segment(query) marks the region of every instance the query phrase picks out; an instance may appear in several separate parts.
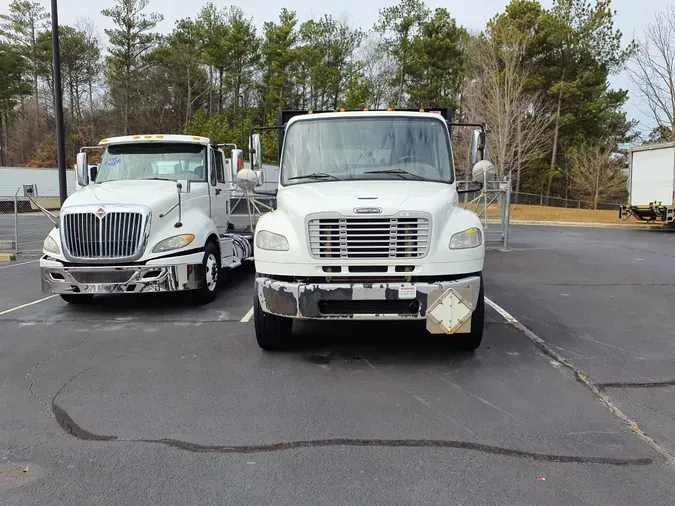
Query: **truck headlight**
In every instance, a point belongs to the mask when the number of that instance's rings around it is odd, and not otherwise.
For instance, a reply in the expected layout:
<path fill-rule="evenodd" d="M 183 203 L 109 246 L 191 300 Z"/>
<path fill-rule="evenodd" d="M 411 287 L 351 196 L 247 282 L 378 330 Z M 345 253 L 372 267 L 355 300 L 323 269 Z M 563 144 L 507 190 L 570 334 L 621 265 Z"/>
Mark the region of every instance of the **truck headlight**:
<path fill-rule="evenodd" d="M 165 239 L 158 243 L 153 249 L 153 253 L 165 252 L 177 249 L 184 247 L 188 245 L 194 240 L 195 236 L 192 234 L 182 234 Z"/>
<path fill-rule="evenodd" d="M 279 251 L 285 251 L 289 250 L 289 245 L 287 239 L 282 235 L 262 230 L 264 231 L 259 231 L 256 237 L 256 246 L 264 250 Z"/>
<path fill-rule="evenodd" d="M 48 252 L 51 253 L 59 255 L 61 253 L 60 250 L 59 246 L 55 240 L 50 236 L 47 236 L 44 241 L 43 244 L 43 249 Z"/>
<path fill-rule="evenodd" d="M 480 229 L 476 227 L 473 227 L 466 230 L 454 234 L 451 238 L 449 244 L 449 249 L 464 249 L 477 247 L 482 244 L 482 233 Z"/>

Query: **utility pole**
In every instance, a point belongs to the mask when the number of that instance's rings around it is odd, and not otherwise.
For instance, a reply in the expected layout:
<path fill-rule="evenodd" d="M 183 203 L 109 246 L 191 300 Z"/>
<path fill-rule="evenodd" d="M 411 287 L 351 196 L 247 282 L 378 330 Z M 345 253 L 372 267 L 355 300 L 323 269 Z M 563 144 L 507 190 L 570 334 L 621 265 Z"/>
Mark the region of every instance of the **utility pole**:
<path fill-rule="evenodd" d="M 60 59 L 59 34 L 57 7 L 57 0 L 51 0 L 52 39 L 53 49 L 53 64 L 54 100 L 56 127 L 57 149 L 57 156 L 59 181 L 60 201 L 62 206 L 67 197 L 67 180 L 66 175 L 65 152 L 64 126 L 63 119 L 63 107 L 61 78 Z"/>
<path fill-rule="evenodd" d="M 242 150 L 246 150 L 246 139 L 244 133 L 245 114 L 244 103 L 243 104 L 244 98 L 241 94 L 238 96 L 241 113 L 241 132 L 242 146 Z"/>

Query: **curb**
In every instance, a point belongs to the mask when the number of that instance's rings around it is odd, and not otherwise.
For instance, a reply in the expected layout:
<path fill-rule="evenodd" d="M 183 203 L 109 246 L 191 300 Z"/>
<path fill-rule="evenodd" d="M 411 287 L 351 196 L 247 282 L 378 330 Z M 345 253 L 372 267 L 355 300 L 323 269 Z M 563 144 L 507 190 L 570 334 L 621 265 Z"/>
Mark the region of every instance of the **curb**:
<path fill-rule="evenodd" d="M 631 229 L 642 229 L 655 230 L 664 229 L 664 225 L 644 224 L 646 225 L 635 224 L 600 223 L 578 222 L 545 221 L 519 220 L 511 220 L 509 224 L 516 225 L 539 226 L 577 227 L 590 228 L 608 228 Z"/>
<path fill-rule="evenodd" d="M 0 253 L 0 262 L 8 262 L 16 260 L 16 258 L 15 254 L 5 253 Z"/>

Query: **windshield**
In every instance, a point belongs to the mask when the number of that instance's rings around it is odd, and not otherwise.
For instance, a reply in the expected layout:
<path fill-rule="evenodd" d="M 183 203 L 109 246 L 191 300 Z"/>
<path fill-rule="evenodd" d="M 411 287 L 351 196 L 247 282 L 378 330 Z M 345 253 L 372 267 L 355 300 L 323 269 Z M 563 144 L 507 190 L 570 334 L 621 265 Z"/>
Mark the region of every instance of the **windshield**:
<path fill-rule="evenodd" d="M 197 144 L 170 144 L 141 143 L 109 146 L 103 156 L 96 180 L 96 184 L 111 181 L 153 179 L 175 181 L 179 180 L 206 181 L 205 160 L 205 146 Z"/>
<path fill-rule="evenodd" d="M 436 181 L 450 183 L 454 182 L 454 171 L 451 147 L 446 127 L 441 121 L 424 118 L 395 117 L 389 118 L 346 118 L 315 119 L 299 121 L 289 126 L 285 135 L 281 171 L 281 181 L 283 185 L 288 185 L 321 181 L 379 179 L 403 179 Z"/>

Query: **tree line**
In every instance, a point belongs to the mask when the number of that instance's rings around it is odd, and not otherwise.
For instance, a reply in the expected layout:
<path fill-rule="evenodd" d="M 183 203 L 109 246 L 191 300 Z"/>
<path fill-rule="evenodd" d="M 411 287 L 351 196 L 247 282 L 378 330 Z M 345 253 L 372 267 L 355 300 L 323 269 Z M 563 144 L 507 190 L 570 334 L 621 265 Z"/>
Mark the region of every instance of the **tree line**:
<path fill-rule="evenodd" d="M 242 144 L 251 126 L 276 125 L 276 112 L 282 109 L 322 110 L 399 107 L 447 107 L 455 110 L 455 121 L 487 124 L 489 157 L 504 177 L 510 177 L 514 189 L 549 196 L 578 197 L 598 201 L 620 198 L 625 191 L 621 145 L 635 141 L 635 124 L 622 110 L 629 92 L 611 89 L 608 77 L 621 71 L 645 46 L 639 42 L 625 41 L 614 25 L 610 0 L 556 0 L 549 10 L 535 0 L 512 0 L 501 13 L 497 13 L 479 33 L 465 29 L 443 8 L 429 9 L 422 0 L 404 0 L 381 10 L 373 27 L 359 27 L 347 17 L 323 16 L 301 22 L 295 12 L 282 8 L 276 21 L 264 23 L 261 31 L 240 7 L 206 4 L 195 16 L 177 21 L 170 33 L 162 34 L 155 29 L 164 16 L 150 9 L 149 0 L 111 0 L 111 7 L 101 12 L 113 22 L 114 28 L 105 30 L 106 44 L 92 21 L 85 18 L 59 28 L 68 164 L 72 164 L 79 148 L 109 136 L 137 133 L 182 133 L 207 136 L 215 141 Z M 48 14 L 40 3 L 30 0 L 14 0 L 0 17 L 0 112 L 3 161 L 6 165 L 54 167 L 57 163 L 53 98 L 52 44 Z M 458 171 L 467 171 L 468 129 L 454 129 L 455 154 Z M 276 134 L 264 135 L 264 153 L 272 163 L 277 152 Z M 667 138 L 673 130 L 666 120 L 652 134 L 652 140 Z"/>

